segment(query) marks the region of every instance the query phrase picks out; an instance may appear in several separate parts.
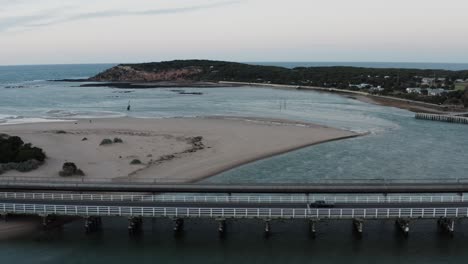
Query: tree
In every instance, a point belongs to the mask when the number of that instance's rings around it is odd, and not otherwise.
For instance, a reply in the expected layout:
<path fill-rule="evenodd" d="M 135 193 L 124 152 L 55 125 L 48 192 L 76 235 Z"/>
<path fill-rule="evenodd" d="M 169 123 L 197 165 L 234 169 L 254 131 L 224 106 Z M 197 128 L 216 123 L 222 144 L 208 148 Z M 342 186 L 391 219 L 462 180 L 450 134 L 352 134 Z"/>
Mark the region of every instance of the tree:
<path fill-rule="evenodd" d="M 465 107 L 468 107 L 468 84 L 465 88 L 465 92 L 463 98 L 463 102 Z"/>

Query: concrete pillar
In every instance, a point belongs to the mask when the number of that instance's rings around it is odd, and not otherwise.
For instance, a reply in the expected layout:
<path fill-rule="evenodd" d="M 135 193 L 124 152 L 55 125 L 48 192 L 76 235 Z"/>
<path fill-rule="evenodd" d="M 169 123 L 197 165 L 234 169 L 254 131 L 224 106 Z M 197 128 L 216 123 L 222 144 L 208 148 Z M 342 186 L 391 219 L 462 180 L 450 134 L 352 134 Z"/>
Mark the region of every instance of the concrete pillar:
<path fill-rule="evenodd" d="M 269 235 L 271 232 L 271 227 L 270 220 L 265 220 L 265 225 L 264 229 L 265 235 Z"/>
<path fill-rule="evenodd" d="M 85 218 L 85 225 L 84 225 L 86 233 L 89 233 L 94 232 L 100 229 L 102 225 L 102 222 L 100 217 L 99 217 L 90 216 Z"/>
<path fill-rule="evenodd" d="M 134 234 L 141 231 L 142 227 L 143 221 L 141 217 L 131 217 L 127 220 L 129 221 L 128 228 L 128 230 L 130 234 Z"/>
<path fill-rule="evenodd" d="M 318 222 L 314 220 L 310 220 L 309 223 L 309 232 L 310 236 L 315 237 L 316 235 L 316 222 Z"/>
<path fill-rule="evenodd" d="M 452 219 L 444 218 L 440 218 L 438 221 L 438 223 L 439 227 L 449 234 L 453 235 L 454 229 L 454 220 Z"/>
<path fill-rule="evenodd" d="M 408 236 L 409 232 L 409 220 L 405 219 L 397 219 L 396 222 L 396 224 L 405 236 L 405 237 Z"/>
<path fill-rule="evenodd" d="M 56 216 L 52 215 L 45 215 L 41 216 L 42 218 L 42 225 L 44 229 L 47 229 L 51 227 L 56 220 Z"/>
<path fill-rule="evenodd" d="M 216 220 L 218 221 L 218 231 L 220 234 L 224 234 L 226 231 L 226 220 L 224 219 L 220 219 Z"/>
<path fill-rule="evenodd" d="M 176 232 L 180 232 L 183 231 L 184 227 L 184 219 L 180 218 L 176 218 L 175 220 L 174 218 L 174 226 L 173 230 Z"/>
<path fill-rule="evenodd" d="M 362 234 L 363 230 L 363 220 L 361 219 L 353 219 L 353 225 L 354 229 L 358 234 Z"/>

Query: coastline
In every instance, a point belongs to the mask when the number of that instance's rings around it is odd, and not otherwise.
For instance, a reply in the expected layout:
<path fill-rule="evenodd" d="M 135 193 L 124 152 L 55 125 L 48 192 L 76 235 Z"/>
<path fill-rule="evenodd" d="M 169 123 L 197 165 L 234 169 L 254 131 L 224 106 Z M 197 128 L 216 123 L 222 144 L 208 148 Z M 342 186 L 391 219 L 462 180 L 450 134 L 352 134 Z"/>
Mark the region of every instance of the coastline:
<path fill-rule="evenodd" d="M 54 81 L 77 82 L 90 82 L 78 86 L 83 87 L 109 87 L 121 89 L 137 89 L 160 88 L 221 88 L 241 86 L 262 87 L 267 88 L 278 89 L 312 91 L 340 94 L 349 98 L 372 104 L 394 107 L 411 111 L 416 113 L 449 114 L 452 112 L 466 112 L 468 109 L 462 107 L 454 106 L 440 105 L 389 96 L 376 95 L 365 92 L 313 86 L 279 84 L 239 82 L 231 81 L 208 82 L 176 81 L 144 82 L 91 82 L 88 80 L 79 79 L 77 80 L 63 79 Z"/>
<path fill-rule="evenodd" d="M 465 108 L 450 108 L 446 106 L 411 100 L 388 96 L 374 95 L 366 92 L 345 90 L 333 88 L 317 87 L 313 86 L 293 85 L 272 84 L 258 83 L 230 82 L 223 82 L 220 84 L 237 85 L 246 85 L 254 87 L 262 87 L 278 89 L 297 90 L 308 91 L 306 90 L 338 94 L 367 103 L 392 107 L 408 110 L 412 112 L 430 113 L 437 114 L 448 114 L 452 112 L 463 112 L 468 110 Z"/>

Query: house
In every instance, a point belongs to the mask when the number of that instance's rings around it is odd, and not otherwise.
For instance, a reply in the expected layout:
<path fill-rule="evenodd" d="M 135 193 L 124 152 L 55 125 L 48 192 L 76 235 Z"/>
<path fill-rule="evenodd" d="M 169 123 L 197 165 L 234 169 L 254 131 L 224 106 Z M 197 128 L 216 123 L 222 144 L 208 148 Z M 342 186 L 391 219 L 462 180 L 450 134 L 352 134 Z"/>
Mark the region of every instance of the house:
<path fill-rule="evenodd" d="M 372 87 L 368 90 L 371 92 L 375 92 L 376 93 L 384 91 L 385 89 L 380 86 L 376 87 Z"/>
<path fill-rule="evenodd" d="M 355 87 L 359 89 L 370 88 L 371 86 L 371 85 L 366 83 L 362 83 L 357 85 L 351 84 L 350 83 L 349 87 Z"/>
<path fill-rule="evenodd" d="M 421 81 L 423 85 L 432 85 L 436 79 L 434 78 L 422 78 L 422 80 Z"/>
<path fill-rule="evenodd" d="M 435 89 L 427 89 L 427 92 L 429 96 L 439 96 L 447 92 L 446 90 L 439 88 Z"/>
<path fill-rule="evenodd" d="M 421 94 L 421 88 L 406 88 L 406 92 L 410 94 Z"/>

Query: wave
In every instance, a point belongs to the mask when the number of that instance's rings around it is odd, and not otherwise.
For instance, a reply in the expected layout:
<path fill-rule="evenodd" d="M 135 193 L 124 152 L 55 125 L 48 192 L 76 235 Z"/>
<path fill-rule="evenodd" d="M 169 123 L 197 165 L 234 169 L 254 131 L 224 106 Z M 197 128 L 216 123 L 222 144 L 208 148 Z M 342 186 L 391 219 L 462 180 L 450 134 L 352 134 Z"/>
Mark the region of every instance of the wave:
<path fill-rule="evenodd" d="M 54 109 L 55 110 L 50 110 L 46 112 L 46 118 L 111 118 L 122 117 L 127 116 L 123 113 L 110 111 L 74 111 L 70 110 Z"/>

